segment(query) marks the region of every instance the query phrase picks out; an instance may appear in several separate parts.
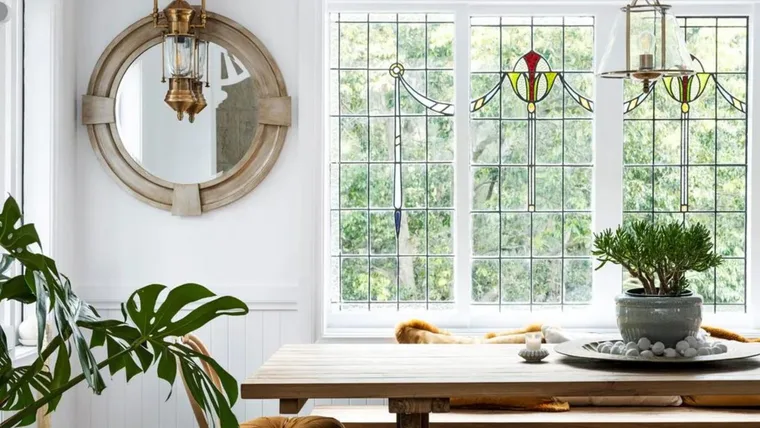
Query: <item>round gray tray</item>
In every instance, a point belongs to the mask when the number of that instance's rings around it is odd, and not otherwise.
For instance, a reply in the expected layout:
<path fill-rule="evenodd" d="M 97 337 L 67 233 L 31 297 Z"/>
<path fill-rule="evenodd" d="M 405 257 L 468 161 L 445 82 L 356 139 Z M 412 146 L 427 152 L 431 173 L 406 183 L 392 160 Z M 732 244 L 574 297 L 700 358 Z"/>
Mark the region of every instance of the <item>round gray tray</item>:
<path fill-rule="evenodd" d="M 663 357 L 647 358 L 601 353 L 596 351 L 597 347 L 602 343 L 606 341 L 616 341 L 621 339 L 610 340 L 590 341 L 585 339 L 566 342 L 555 346 L 554 351 L 565 356 L 587 359 L 647 363 L 692 363 L 722 361 L 748 358 L 760 355 L 760 343 L 744 343 L 725 341 L 722 342 L 728 347 L 728 351 L 722 354 L 702 356 L 690 358 L 683 357 L 669 358 Z"/>

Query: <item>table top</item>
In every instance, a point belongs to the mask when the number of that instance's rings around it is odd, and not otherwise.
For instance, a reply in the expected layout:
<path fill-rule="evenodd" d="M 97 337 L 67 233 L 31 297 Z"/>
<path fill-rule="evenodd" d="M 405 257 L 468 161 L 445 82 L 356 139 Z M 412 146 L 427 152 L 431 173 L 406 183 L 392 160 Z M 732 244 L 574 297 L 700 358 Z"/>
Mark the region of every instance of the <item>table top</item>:
<path fill-rule="evenodd" d="M 677 365 L 643 365 L 575 359 L 557 355 L 549 344 L 550 356 L 540 364 L 526 364 L 516 353 L 525 345 L 409 345 L 387 344 L 314 344 L 310 345 L 287 345 L 280 349 L 252 376 L 241 384 L 241 397 L 245 399 L 372 398 L 395 398 L 471 396 L 573 396 L 702 395 L 760 394 L 760 358 L 731 361 Z"/>

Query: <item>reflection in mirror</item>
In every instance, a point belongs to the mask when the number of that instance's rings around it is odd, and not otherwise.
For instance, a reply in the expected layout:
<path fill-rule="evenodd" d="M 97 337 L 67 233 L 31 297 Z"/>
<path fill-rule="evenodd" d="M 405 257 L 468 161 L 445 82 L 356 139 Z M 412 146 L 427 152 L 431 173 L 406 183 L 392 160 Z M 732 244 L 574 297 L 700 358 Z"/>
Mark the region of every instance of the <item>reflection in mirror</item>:
<path fill-rule="evenodd" d="M 201 183 L 211 180 L 230 170 L 241 160 L 252 144 L 257 126 L 257 96 L 252 78 L 241 62 L 220 46 L 210 43 L 209 88 L 204 88 L 204 95 L 209 106 L 195 118 L 195 122 L 178 121 L 175 113 L 164 101 L 167 85 L 161 82 L 161 46 L 157 45 L 147 50 L 131 64 L 119 84 L 116 101 L 116 124 L 121 142 L 131 157 L 151 174 L 169 182 L 182 184 Z"/>

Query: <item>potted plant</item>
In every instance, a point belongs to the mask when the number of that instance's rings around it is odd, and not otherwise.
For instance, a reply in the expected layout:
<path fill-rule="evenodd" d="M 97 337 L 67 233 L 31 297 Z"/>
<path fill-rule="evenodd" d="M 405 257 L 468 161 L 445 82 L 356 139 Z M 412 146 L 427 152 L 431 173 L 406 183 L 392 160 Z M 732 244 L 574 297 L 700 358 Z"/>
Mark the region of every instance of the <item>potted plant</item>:
<path fill-rule="evenodd" d="M 173 387 L 179 371 L 192 396 L 214 427 L 233 428 L 240 426 L 231 409 L 238 397 L 238 386 L 235 379 L 213 359 L 197 352 L 177 339 L 200 328 L 220 316 L 245 316 L 248 312 L 247 306 L 235 297 L 218 296 L 203 286 L 196 284 L 184 284 L 169 290 L 164 285 L 154 284 L 138 289 L 122 305 L 122 319 L 104 319 L 89 305 L 75 294 L 67 277 L 59 272 L 54 261 L 41 253 L 41 244 L 33 224 L 21 224 L 21 209 L 13 198 L 8 198 L 0 211 L 0 302 L 13 301 L 34 306 L 38 334 L 36 359 L 29 365 L 16 367 L 10 357 L 8 339 L 0 328 L 0 412 L 6 412 L 7 419 L 0 420 L 0 428 L 27 426 L 55 410 L 63 396 L 83 381 L 98 395 L 106 388 L 103 371 L 108 370 L 111 376 L 123 372 L 128 381 L 156 366 L 158 377 Z M 216 389 L 214 381 L 203 369 L 204 364 L 213 367 L 223 390 Z M 106 347 L 106 358 L 97 360 L 91 350 L 102 346 Z M 17 275 L 10 275 L 12 265 L 22 266 Z"/>
<path fill-rule="evenodd" d="M 713 251 L 712 239 L 707 228 L 699 223 L 687 226 L 681 222 L 658 224 L 642 219 L 624 227 L 618 227 L 616 231 L 608 229 L 594 236 L 594 248 L 592 253 L 600 263 L 598 269 L 609 263 L 621 265 L 640 287 L 627 290 L 616 298 L 617 322 L 622 337 L 627 342 L 646 337 L 653 342 L 661 342 L 667 347 L 673 347 L 678 341 L 698 333 L 702 319 L 702 298 L 691 290 L 687 272 L 702 272 L 720 265 L 723 259 Z"/>

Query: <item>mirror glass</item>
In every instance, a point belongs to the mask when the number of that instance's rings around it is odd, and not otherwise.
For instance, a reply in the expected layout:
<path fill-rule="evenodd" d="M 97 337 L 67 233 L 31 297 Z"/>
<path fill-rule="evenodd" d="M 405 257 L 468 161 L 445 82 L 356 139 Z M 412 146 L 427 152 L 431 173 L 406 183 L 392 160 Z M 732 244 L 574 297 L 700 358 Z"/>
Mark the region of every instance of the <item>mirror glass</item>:
<path fill-rule="evenodd" d="M 183 184 L 202 183 L 213 179 L 232 169 L 243 157 L 253 143 L 257 125 L 257 98 L 252 77 L 240 61 L 219 45 L 209 43 L 209 88 L 204 85 L 203 92 L 208 106 L 194 118 L 194 123 L 190 123 L 187 116 L 182 121 L 178 121 L 176 112 L 163 101 L 170 83 L 162 83 L 162 52 L 161 45 L 152 46 L 132 63 L 119 84 L 116 100 L 116 121 L 120 139 L 130 156 L 146 170 L 155 176 L 170 182 Z"/>

